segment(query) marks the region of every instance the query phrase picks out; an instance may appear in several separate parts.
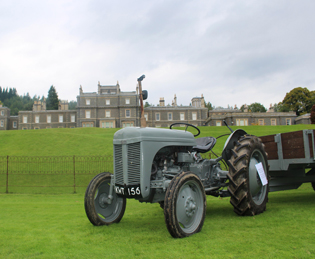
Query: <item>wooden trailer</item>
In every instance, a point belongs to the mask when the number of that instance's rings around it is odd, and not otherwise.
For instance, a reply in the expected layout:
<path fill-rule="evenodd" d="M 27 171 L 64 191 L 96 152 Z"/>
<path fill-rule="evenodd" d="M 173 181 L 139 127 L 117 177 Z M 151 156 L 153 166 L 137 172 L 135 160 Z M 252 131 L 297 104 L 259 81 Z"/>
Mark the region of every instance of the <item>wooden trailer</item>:
<path fill-rule="evenodd" d="M 311 182 L 315 191 L 315 142 L 314 138 L 315 130 L 302 130 L 294 132 L 284 133 L 259 137 L 265 146 L 265 150 L 268 154 L 269 174 L 270 175 L 269 184 L 271 192 L 276 191 L 292 189 L 297 189 L 303 183 Z"/>

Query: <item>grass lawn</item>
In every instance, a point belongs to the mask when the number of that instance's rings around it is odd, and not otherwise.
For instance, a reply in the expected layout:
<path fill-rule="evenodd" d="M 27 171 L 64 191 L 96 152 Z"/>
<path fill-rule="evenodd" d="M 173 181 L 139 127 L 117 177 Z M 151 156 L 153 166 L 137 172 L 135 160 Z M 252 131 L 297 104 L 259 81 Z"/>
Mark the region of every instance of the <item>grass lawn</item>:
<path fill-rule="evenodd" d="M 169 234 L 165 226 L 163 211 L 158 204 L 142 204 L 134 200 L 128 200 L 125 215 L 120 223 L 108 226 L 96 227 L 89 222 L 85 214 L 83 202 L 84 194 L 50 195 L 0 194 L 0 258 L 102 258 L 239 258 L 315 258 L 315 193 L 310 184 L 305 184 L 297 190 L 270 193 L 266 211 L 262 214 L 252 217 L 240 217 L 234 213 L 228 198 L 207 197 L 207 213 L 204 225 L 201 232 L 190 237 L 182 239 L 173 239 Z"/>
<path fill-rule="evenodd" d="M 60 128 L 56 129 L 29 130 L 5 131 L 0 131 L 0 156 L 81 156 L 105 156 L 113 154 L 113 135 L 119 129 L 85 128 L 77 128 L 73 129 L 67 128 Z M 291 126 L 253 126 L 239 127 L 233 126 L 233 130 L 240 128 L 244 129 L 248 133 L 253 135 L 260 136 L 306 129 L 315 129 L 315 125 L 293 125 Z M 230 132 L 227 127 L 223 126 L 219 127 L 214 127 L 205 126 L 199 127 L 202 134 L 198 137 L 209 136 L 216 137 Z M 214 149 L 217 153 L 221 154 L 223 146 L 227 136 L 219 139 Z"/>
<path fill-rule="evenodd" d="M 84 209 L 84 188 L 80 188 L 76 194 L 54 194 L 51 188 L 48 194 L 26 194 L 18 190 L 11 194 L 0 193 L 0 258 L 87 258 L 91 257 L 114 258 L 267 258 L 315 258 L 315 193 L 309 182 L 296 190 L 270 193 L 266 211 L 258 216 L 250 217 L 240 217 L 235 214 L 228 198 L 207 197 L 207 215 L 201 232 L 190 237 L 182 239 L 173 239 L 169 234 L 165 225 L 163 211 L 158 204 L 142 204 L 134 200 L 127 200 L 127 208 L 121 223 L 109 226 L 95 227 L 88 221 Z M 76 129 L 52 129 L 32 131 L 0 131 L 1 156 L 74 156 L 113 155 L 112 138 L 117 129 L 78 128 Z M 296 125 L 292 126 L 253 126 L 243 127 L 248 133 L 259 136 L 305 129 L 315 129 L 315 125 Z M 229 132 L 226 127 L 201 127 L 201 136 L 212 136 L 216 137 Z M 214 148 L 215 153 L 221 154 L 226 137 L 221 137 Z"/>

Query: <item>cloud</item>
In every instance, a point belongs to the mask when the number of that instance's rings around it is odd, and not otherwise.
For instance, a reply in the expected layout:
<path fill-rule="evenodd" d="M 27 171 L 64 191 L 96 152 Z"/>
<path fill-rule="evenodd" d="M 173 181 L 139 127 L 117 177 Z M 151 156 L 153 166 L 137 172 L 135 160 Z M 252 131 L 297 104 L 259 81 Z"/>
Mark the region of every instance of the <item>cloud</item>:
<path fill-rule="evenodd" d="M 206 100 L 216 106 L 239 105 L 259 102 L 268 107 L 272 103 L 282 101 L 286 93 L 295 87 L 301 86 L 314 90 L 314 77 L 312 69 L 315 65 L 313 48 L 315 17 L 312 12 L 315 8 L 315 2 L 308 0 L 295 1 L 289 0 L 255 2 L 251 1 L 221 1 L 215 0 L 177 1 L 84 1 L 62 0 L 47 1 L 32 0 L 28 1 L 1 1 L 0 6 L 0 76 L 0 86 L 5 87 L 15 87 L 20 95 L 29 91 L 30 95 L 47 95 L 50 85 L 55 85 L 60 99 L 75 100 L 80 84 L 86 92 L 96 92 L 98 80 L 102 85 L 112 85 L 119 81 L 122 91 L 133 91 L 136 87 L 136 79 L 144 73 L 146 77 L 142 86 L 149 91 L 149 103 L 157 104 L 160 97 L 165 97 L 166 103 L 170 103 L 176 93 L 179 104 L 188 105 L 193 97 L 203 94 Z"/>

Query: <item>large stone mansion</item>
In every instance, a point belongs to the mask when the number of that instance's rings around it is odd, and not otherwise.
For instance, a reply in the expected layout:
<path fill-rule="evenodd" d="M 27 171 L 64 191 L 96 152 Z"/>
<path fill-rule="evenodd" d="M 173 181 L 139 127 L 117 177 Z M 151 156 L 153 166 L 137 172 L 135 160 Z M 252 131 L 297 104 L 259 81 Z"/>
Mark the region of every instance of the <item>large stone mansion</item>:
<path fill-rule="evenodd" d="M 121 91 L 118 81 L 116 85 L 101 85 L 98 82 L 98 92 L 84 92 L 81 85 L 77 99 L 77 106 L 76 110 L 68 110 L 68 101 L 60 101 L 58 110 L 46 110 L 46 105 L 45 101 L 35 101 L 33 107 L 33 111 L 20 111 L 17 116 L 10 116 L 10 109 L 6 107 L 0 107 L 0 130 L 35 129 L 60 128 L 90 127 L 113 128 L 120 128 L 140 125 L 140 108 L 138 87 L 136 91 L 126 92 Z M 171 105 L 166 105 L 163 96 L 160 100 L 158 106 L 151 106 L 144 108 L 144 115 L 147 121 L 147 127 L 169 127 L 172 123 L 179 122 L 189 123 L 198 126 L 223 126 L 223 119 L 230 125 L 244 126 L 249 125 L 289 125 L 299 123 L 310 123 L 307 116 L 297 118 L 294 112 L 274 112 L 271 107 L 267 113 L 253 113 L 246 111 L 243 112 L 237 109 L 225 109 L 208 111 L 205 105 L 204 97 L 195 97 L 191 99 L 191 104 L 187 106 L 177 105 L 177 97 L 175 95 Z"/>

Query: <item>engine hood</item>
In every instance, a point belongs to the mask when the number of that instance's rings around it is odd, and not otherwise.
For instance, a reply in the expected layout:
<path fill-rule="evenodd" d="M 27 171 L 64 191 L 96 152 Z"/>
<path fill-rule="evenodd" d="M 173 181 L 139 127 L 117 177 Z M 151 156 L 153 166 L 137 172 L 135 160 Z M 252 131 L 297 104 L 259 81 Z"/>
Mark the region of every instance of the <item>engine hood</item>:
<path fill-rule="evenodd" d="M 147 128 L 133 127 L 128 127 L 122 129 L 118 131 L 114 134 L 113 144 L 126 144 L 145 141 L 156 142 L 170 142 L 174 143 L 178 142 L 188 146 L 192 146 L 196 145 L 195 139 L 192 133 L 182 130 L 169 129 L 153 128 L 145 127 Z"/>

